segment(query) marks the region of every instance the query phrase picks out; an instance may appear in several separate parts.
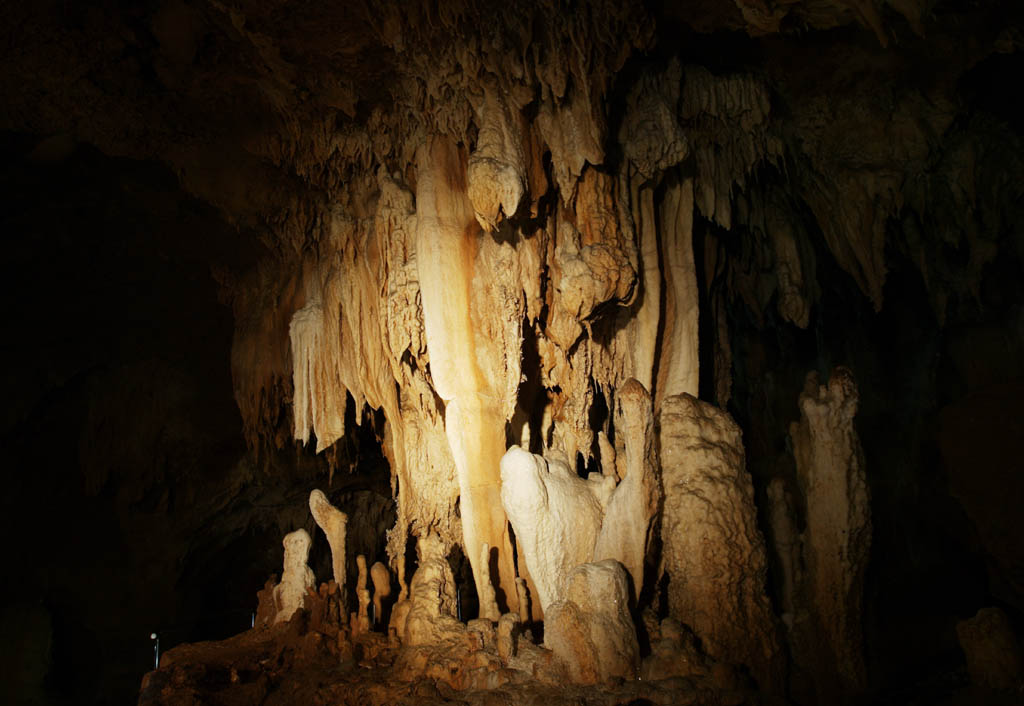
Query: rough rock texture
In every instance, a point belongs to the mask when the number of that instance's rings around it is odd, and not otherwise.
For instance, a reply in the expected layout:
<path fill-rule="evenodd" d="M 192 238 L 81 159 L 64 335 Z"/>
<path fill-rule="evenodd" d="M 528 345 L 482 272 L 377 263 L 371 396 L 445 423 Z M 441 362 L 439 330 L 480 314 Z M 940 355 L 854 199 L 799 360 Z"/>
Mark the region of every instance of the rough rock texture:
<path fill-rule="evenodd" d="M 548 606 L 545 615 L 545 645 L 553 650 L 557 660 L 564 664 L 572 682 L 584 684 L 601 683 L 615 676 L 634 680 L 639 663 L 639 649 L 634 625 L 629 612 L 629 588 L 627 572 L 619 562 L 609 559 L 599 562 L 582 564 L 574 568 L 566 577 L 563 597 Z"/>
<path fill-rule="evenodd" d="M 273 595 L 276 612 L 272 622 L 279 623 L 289 620 L 295 613 L 303 607 L 307 592 L 315 587 L 315 580 L 312 570 L 308 567 L 307 562 L 311 541 L 309 534 L 302 528 L 285 536 L 283 540 L 284 552 L 284 564 L 281 582 L 274 588 Z"/>
<path fill-rule="evenodd" d="M 454 578 L 445 556 L 444 547 L 440 539 L 433 535 L 419 538 L 417 545 L 419 565 L 410 583 L 408 605 L 404 621 L 391 625 L 401 637 L 403 644 L 413 646 L 443 643 L 449 634 L 461 632 L 461 624 L 456 619 L 456 590 Z M 392 616 L 399 615 L 398 606 Z"/>
<path fill-rule="evenodd" d="M 537 599 L 543 611 L 560 596 L 566 579 L 572 569 L 578 565 L 590 561 L 601 525 L 602 509 L 588 482 L 580 478 L 562 462 L 543 458 L 513 445 L 501 459 L 501 500 L 516 532 L 517 542 L 521 543 L 530 575 L 537 588 Z"/>
<path fill-rule="evenodd" d="M 826 384 L 819 384 L 817 373 L 809 373 L 799 403 L 802 418 L 790 428 L 800 487 L 806 509 L 806 525 L 803 535 L 804 578 L 801 593 L 808 615 L 794 617 L 805 625 L 795 626 L 791 642 L 796 663 L 811 672 L 819 698 L 834 699 L 857 692 L 864 686 L 865 674 L 862 617 L 864 582 L 871 540 L 870 508 L 863 453 L 854 423 L 859 397 L 851 371 L 836 367 Z"/>
<path fill-rule="evenodd" d="M 618 392 L 616 415 L 616 431 L 624 446 L 623 478 L 612 493 L 607 503 L 593 553 L 593 560 L 615 559 L 625 566 L 631 578 L 633 597 L 639 597 L 643 588 L 644 569 L 654 530 L 653 521 L 660 508 L 662 497 L 655 443 L 652 404 L 650 396 L 640 383 L 631 378 Z"/>
<path fill-rule="evenodd" d="M 998 690 L 1020 690 L 1024 683 L 1024 654 L 1005 613 L 997 607 L 981 608 L 973 618 L 959 622 L 956 627 L 957 637 L 965 655 L 971 680 L 976 685 Z"/>
<path fill-rule="evenodd" d="M 658 420 L 660 452 L 665 499 L 661 530 L 665 571 L 669 575 L 668 604 L 670 616 L 691 627 L 709 655 L 719 660 L 747 665 L 762 689 L 779 689 L 781 682 L 780 655 L 775 618 L 765 592 L 766 562 L 764 543 L 757 526 L 752 483 L 745 466 L 741 432 L 728 414 L 716 407 L 685 394 L 665 398 Z"/>
<path fill-rule="evenodd" d="M 310 493 L 309 504 L 310 511 L 317 524 L 325 534 L 331 549 L 334 582 L 341 588 L 344 597 L 346 584 L 346 534 L 348 519 L 347 515 L 333 506 L 320 489 L 315 489 Z"/>

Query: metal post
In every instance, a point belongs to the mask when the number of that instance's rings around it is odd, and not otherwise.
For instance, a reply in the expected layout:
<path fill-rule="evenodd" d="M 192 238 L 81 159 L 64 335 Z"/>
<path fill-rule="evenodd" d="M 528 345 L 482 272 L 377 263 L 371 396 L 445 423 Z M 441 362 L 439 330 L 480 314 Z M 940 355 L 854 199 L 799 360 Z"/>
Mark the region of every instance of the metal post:
<path fill-rule="evenodd" d="M 154 643 L 154 669 L 159 669 L 160 653 L 160 646 L 158 634 L 155 632 L 151 633 L 150 638 Z"/>

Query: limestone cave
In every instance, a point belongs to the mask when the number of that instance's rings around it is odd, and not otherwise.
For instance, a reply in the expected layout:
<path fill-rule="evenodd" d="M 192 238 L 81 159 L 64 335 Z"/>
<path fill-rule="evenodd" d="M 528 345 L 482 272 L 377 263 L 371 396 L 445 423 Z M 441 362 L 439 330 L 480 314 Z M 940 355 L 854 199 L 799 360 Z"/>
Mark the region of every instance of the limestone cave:
<path fill-rule="evenodd" d="M 0 587 L 0 703 L 21 705 L 566 704 L 964 705 L 1024 703 L 1024 107 L 1024 5 L 1014 0 L 151 0 L 41 1 L 0 4 L 0 214 L 5 307 L 2 532 L 13 540 Z"/>

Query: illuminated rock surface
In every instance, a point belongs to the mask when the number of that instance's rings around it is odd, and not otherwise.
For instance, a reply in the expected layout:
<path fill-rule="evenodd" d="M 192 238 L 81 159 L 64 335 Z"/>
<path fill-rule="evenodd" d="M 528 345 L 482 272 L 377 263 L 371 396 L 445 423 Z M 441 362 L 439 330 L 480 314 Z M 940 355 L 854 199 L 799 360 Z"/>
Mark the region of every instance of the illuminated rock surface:
<path fill-rule="evenodd" d="M 1024 116 L 1011 98 L 1024 68 L 1024 9 L 1012 0 L 736 0 L 720 3 L 404 1 L 319 3 L 272 0 L 154 0 L 144 3 L 7 3 L 0 11 L 0 221 L 4 233 L 5 401 L 0 418 L 7 473 L 0 508 L 18 579 L 0 586 L 1 703 L 130 703 L 156 648 L 180 651 L 146 681 L 150 701 L 269 703 L 448 701 L 727 703 L 784 697 L 797 704 L 888 701 L 955 702 L 969 666 L 954 626 L 983 606 L 1003 606 L 1013 631 L 1024 614 L 1024 531 L 1020 521 L 1024 321 Z M 592 595 L 566 602 L 572 575 L 610 559 L 625 567 L 613 582 L 594 574 L 587 590 L 627 596 L 615 616 L 601 614 Z M 543 647 L 556 605 L 558 654 Z M 845 365 L 825 386 L 803 378 Z M 309 532 L 283 557 L 279 538 Z M 39 497 L 59 523 L 35 521 Z"/>

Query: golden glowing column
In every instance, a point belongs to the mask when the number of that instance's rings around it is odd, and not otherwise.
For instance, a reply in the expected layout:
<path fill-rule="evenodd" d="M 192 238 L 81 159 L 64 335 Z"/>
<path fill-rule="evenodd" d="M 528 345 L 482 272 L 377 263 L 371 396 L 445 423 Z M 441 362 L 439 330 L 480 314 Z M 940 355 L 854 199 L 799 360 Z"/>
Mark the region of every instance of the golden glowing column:
<path fill-rule="evenodd" d="M 508 358 L 500 343 L 476 334 L 489 317 L 501 316 L 501 311 L 485 311 L 474 305 L 473 290 L 480 230 L 467 194 L 465 156 L 448 138 L 434 138 L 417 153 L 417 216 L 416 247 L 426 340 L 434 389 L 446 404 L 445 417 L 446 432 L 456 466 L 461 494 L 460 506 L 465 554 L 472 565 L 478 595 L 482 595 L 481 547 L 486 542 L 497 555 L 496 563 L 492 557 L 490 574 L 500 602 L 503 593 L 510 611 L 518 608 L 511 548 L 505 515 L 500 498 L 500 460 L 505 451 L 505 402 L 485 373 L 485 366 Z M 518 367 L 519 350 L 513 352 Z M 485 279 L 492 273 L 480 273 Z"/>

